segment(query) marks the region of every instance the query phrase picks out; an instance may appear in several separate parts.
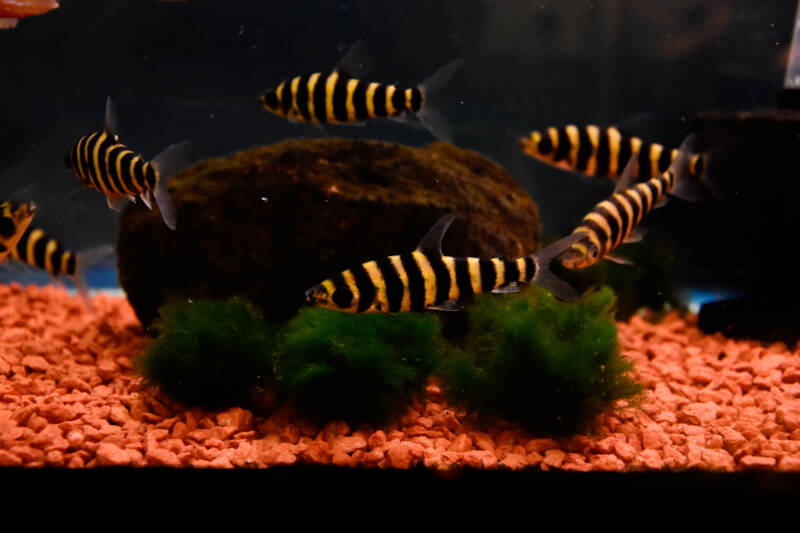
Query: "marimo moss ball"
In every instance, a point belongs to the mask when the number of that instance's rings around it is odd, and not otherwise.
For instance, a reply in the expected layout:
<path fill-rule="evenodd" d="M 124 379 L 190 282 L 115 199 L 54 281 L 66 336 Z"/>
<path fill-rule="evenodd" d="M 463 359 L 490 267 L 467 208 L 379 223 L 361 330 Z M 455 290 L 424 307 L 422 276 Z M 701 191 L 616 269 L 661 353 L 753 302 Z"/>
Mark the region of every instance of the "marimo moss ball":
<path fill-rule="evenodd" d="M 177 212 L 177 230 L 168 230 L 154 205 L 152 212 L 139 204 L 130 204 L 121 216 L 118 246 L 119 281 L 143 326 L 149 327 L 162 304 L 174 300 L 223 299 L 241 294 L 261 309 L 269 319 L 287 320 L 303 305 L 305 290 L 338 272 L 376 257 L 411 251 L 439 217 L 451 212 L 458 216 L 442 243 L 447 255 L 490 257 L 497 256 L 516 257 L 536 251 L 541 234 L 537 206 L 501 167 L 477 153 L 439 142 L 420 149 L 382 142 L 336 139 L 299 139 L 242 151 L 227 157 L 206 160 L 187 169 L 169 181 L 168 188 Z"/>

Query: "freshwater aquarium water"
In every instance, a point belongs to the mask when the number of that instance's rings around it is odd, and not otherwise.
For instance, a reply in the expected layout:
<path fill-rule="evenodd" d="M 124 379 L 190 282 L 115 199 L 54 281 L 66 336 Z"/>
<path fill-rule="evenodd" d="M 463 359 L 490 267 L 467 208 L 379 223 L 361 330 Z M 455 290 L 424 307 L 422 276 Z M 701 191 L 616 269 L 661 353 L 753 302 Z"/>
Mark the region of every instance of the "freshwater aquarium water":
<path fill-rule="evenodd" d="M 118 0 L 0 1 L 0 204 L 0 251 L 10 251 L 0 264 L 0 465 L 255 466 L 321 462 L 340 466 L 597 470 L 800 470 L 800 359 L 795 251 L 799 109 L 795 1 L 478 0 L 398 1 Z M 141 383 L 126 393 L 124 412 L 95 425 L 93 431 L 180 420 L 163 426 L 180 445 L 157 447 L 155 437 L 137 448 L 84 431 L 92 452 L 62 432 L 24 452 L 23 436 L 58 423 L 78 424 L 70 413 L 17 414 L 43 397 L 73 391 L 111 403 L 121 383 Z M 83 338 L 67 363 L 36 343 Z M 576 432 L 593 440 L 582 460 L 554 440 Z M 312 448 L 316 433 L 291 426 L 304 416 L 318 424 L 326 449 Z M 66 333 L 55 333 L 47 321 L 26 322 L 40 304 Z M 556 413 L 531 413 L 527 402 L 571 405 Z M 198 451 L 209 438 L 230 444 L 230 453 Z M 678 425 L 704 428 L 703 452 L 690 437 Z M 199 387 L 165 382 L 198 370 Z M 524 363 L 529 354 L 549 351 L 551 359 L 542 367 Z M 208 380 L 224 377 L 219 394 L 203 396 Z M 542 379 L 545 397 L 529 397 L 531 379 Z M 368 412 L 371 430 L 358 431 L 357 413 Z M 235 358 L 250 351 L 263 352 L 257 362 Z M 32 221 L 14 210 L 35 204 Z M 303 415 L 280 414 L 288 401 Z M 452 406 L 454 416 L 440 423 L 436 417 Z M 86 312 L 85 326 L 67 325 Z M 228 366 L 213 358 L 230 352 Z M 75 370 L 95 363 L 100 371 Z"/>

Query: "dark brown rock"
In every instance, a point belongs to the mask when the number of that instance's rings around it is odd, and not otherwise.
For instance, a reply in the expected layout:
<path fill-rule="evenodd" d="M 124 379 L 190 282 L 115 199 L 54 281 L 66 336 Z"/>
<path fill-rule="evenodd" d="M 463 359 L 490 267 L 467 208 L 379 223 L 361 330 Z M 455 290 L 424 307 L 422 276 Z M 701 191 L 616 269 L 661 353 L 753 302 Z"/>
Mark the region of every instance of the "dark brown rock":
<path fill-rule="evenodd" d="M 276 319 L 290 318 L 303 303 L 305 290 L 338 271 L 381 256 L 410 251 L 439 217 L 453 211 L 458 217 L 443 241 L 443 251 L 451 255 L 515 257 L 533 252 L 538 247 L 540 228 L 537 206 L 501 167 L 475 152 L 438 142 L 421 149 L 375 141 L 299 139 L 239 152 L 228 157 L 207 160 L 185 170 L 169 182 L 169 191 L 177 210 L 178 226 L 174 233 L 166 227 L 156 209 L 150 211 L 138 204 L 130 204 L 121 217 L 118 247 L 119 280 L 141 322 L 149 327 L 162 303 L 171 299 L 221 299 L 240 294 L 261 307 L 267 316 Z"/>

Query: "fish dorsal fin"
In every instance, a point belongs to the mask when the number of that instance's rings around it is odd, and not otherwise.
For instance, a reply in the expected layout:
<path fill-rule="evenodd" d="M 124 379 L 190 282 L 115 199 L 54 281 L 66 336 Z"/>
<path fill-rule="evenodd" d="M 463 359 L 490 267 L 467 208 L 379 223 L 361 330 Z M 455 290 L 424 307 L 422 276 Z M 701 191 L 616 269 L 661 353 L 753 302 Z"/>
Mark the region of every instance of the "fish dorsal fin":
<path fill-rule="evenodd" d="M 438 220 L 423 238 L 415 250 L 425 253 L 431 253 L 441 255 L 441 245 L 443 237 L 449 227 L 455 218 L 455 214 L 451 213 L 444 216 Z"/>
<path fill-rule="evenodd" d="M 366 46 L 360 41 L 355 41 L 347 50 L 343 56 L 336 65 L 335 69 L 342 77 L 347 78 L 362 79 L 370 72 L 372 65 L 372 60 Z"/>
<path fill-rule="evenodd" d="M 119 139 L 118 132 L 118 120 L 116 106 L 110 95 L 106 101 L 106 105 L 104 121 L 104 130 L 113 136 L 115 141 Z"/>
<path fill-rule="evenodd" d="M 617 193 L 621 192 L 630 187 L 633 181 L 634 172 L 638 167 L 639 152 L 635 151 L 631 156 L 623 170 L 621 175 L 616 184 L 614 192 Z"/>

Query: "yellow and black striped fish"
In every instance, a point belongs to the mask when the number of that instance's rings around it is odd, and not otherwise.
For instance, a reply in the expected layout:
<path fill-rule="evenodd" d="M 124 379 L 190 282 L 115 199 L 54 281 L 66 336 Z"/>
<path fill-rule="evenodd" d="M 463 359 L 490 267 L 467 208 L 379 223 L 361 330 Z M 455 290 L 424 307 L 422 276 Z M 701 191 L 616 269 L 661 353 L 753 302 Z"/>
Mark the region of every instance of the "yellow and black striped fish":
<path fill-rule="evenodd" d="M 573 231 L 573 235 L 583 235 L 583 238 L 572 244 L 566 252 L 559 258 L 563 266 L 573 269 L 589 267 L 604 258 L 627 263 L 608 254 L 623 242 L 633 242 L 641 238 L 634 232 L 644 216 L 665 200 L 666 194 L 674 194 L 678 185 L 686 182 L 690 157 L 682 147 L 679 154 L 665 172 L 647 180 L 630 186 L 639 157 L 634 153 L 630 158 L 621 177 L 616 190 L 610 197 L 597 204 L 582 220 L 579 226 Z M 682 193 L 683 197 L 688 199 L 693 193 Z"/>
<path fill-rule="evenodd" d="M 678 149 L 667 150 L 663 145 L 656 143 L 646 143 L 638 137 L 624 135 L 617 127 L 600 128 L 594 125 L 588 125 L 582 128 L 575 125 L 568 125 L 561 128 L 550 127 L 543 131 L 534 131 L 519 141 L 523 152 L 540 161 L 568 170 L 576 171 L 588 176 L 608 177 L 614 180 L 618 179 L 622 171 L 622 167 L 633 154 L 638 154 L 638 164 L 633 178 L 646 179 L 654 178 L 664 173 L 678 154 Z M 688 163 L 688 174 L 699 177 L 704 173 L 706 160 L 703 153 L 690 155 Z"/>
<path fill-rule="evenodd" d="M 349 312 L 387 312 L 418 311 L 428 308 L 447 310 L 454 309 L 457 302 L 484 292 L 514 292 L 517 283 L 533 283 L 547 288 L 563 299 L 576 296 L 572 288 L 548 270 L 550 262 L 583 236 L 571 235 L 531 255 L 515 259 L 460 257 L 443 256 L 441 250 L 442 237 L 456 216 L 451 214 L 442 218 L 434 225 L 414 251 L 366 262 L 354 268 L 348 269 L 306 291 L 306 302 L 320 307 Z"/>
<path fill-rule="evenodd" d="M 188 163 L 192 145 L 186 141 L 169 146 L 151 162 L 145 161 L 142 156 L 135 153 L 119 142 L 119 137 L 116 132 L 116 113 L 112 99 L 107 98 L 104 130 L 81 137 L 76 144 L 71 147 L 65 157 L 65 164 L 79 179 L 83 185 L 96 189 L 106 196 L 109 207 L 118 210 L 126 200 L 135 201 L 138 196 L 150 209 L 153 195 L 166 225 L 174 231 L 176 224 L 175 211 L 166 189 L 166 181 Z"/>
<path fill-rule="evenodd" d="M 113 247 L 104 245 L 77 254 L 64 248 L 57 240 L 48 237 L 44 230 L 28 227 L 12 250 L 12 256 L 15 260 L 46 271 L 52 276 L 56 278 L 62 275 L 70 277 L 81 295 L 88 301 L 88 289 L 85 278 L 86 269 L 100 259 L 113 253 Z"/>
<path fill-rule="evenodd" d="M 343 68 L 337 68 L 328 73 L 317 72 L 298 76 L 283 81 L 276 87 L 262 94 L 259 99 L 262 106 L 265 110 L 294 121 L 327 124 L 360 123 L 370 118 L 397 117 L 406 113 L 416 115 L 429 131 L 437 138 L 450 141 L 452 137 L 449 127 L 444 119 L 429 103 L 434 94 L 445 85 L 464 62 L 460 58 L 448 64 L 417 86 L 407 88 L 356 79 L 345 73 Z"/>
<path fill-rule="evenodd" d="M 0 204 L 0 262 L 3 262 L 14 249 L 26 230 L 27 230 L 36 212 L 36 206 L 30 202 L 21 202 L 5 201 Z"/>

